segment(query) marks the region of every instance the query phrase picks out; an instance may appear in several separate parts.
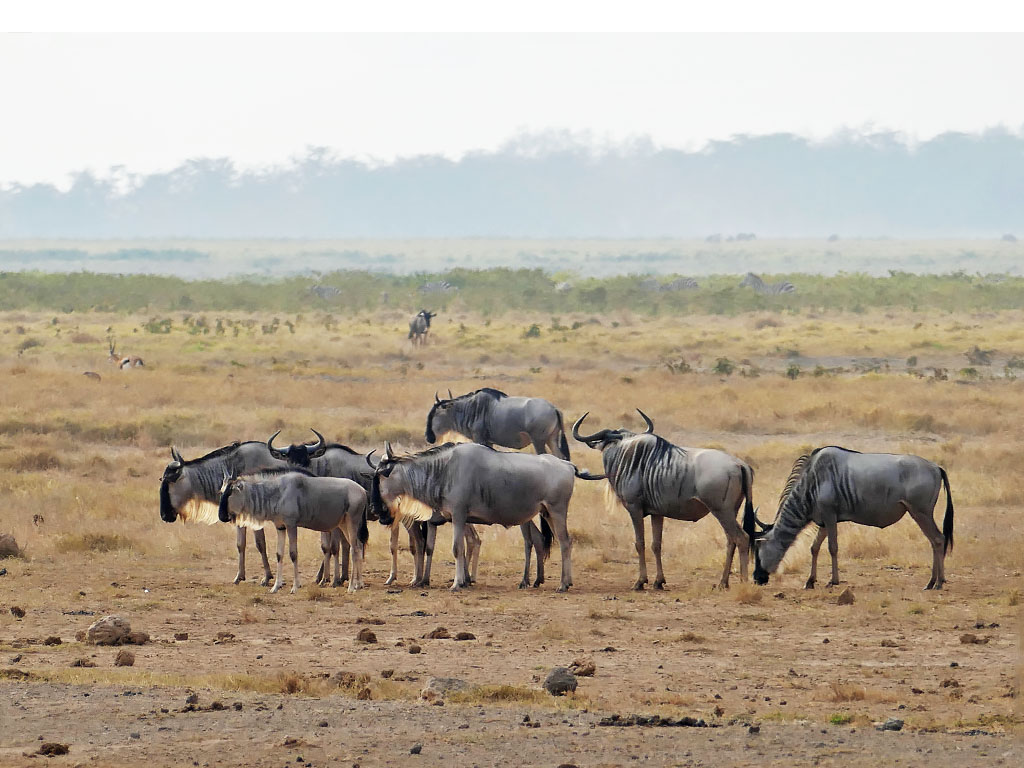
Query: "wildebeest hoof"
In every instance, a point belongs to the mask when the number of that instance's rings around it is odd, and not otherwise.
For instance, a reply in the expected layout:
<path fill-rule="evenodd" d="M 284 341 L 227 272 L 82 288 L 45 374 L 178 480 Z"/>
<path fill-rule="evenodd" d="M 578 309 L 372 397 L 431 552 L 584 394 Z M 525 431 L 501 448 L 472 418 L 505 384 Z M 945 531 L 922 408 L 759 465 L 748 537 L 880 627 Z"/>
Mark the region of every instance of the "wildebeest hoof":
<path fill-rule="evenodd" d="M 841 583 L 837 580 L 831 580 L 828 582 L 828 586 L 832 587 L 833 586 L 837 586 Z"/>
<path fill-rule="evenodd" d="M 529 582 L 525 579 L 524 579 L 519 583 L 518 588 L 521 589 L 525 589 L 529 587 Z"/>
<path fill-rule="evenodd" d="M 804 589 L 811 590 L 815 588 L 815 579 L 808 579 L 804 585 Z"/>
<path fill-rule="evenodd" d="M 720 581 L 716 587 L 719 590 L 728 590 L 729 588 L 729 583 L 726 581 Z"/>
<path fill-rule="evenodd" d="M 570 586 L 566 585 L 560 585 L 556 590 L 556 592 L 561 593 L 563 593 L 568 592 Z"/>
<path fill-rule="evenodd" d="M 294 595 L 298 592 L 299 587 L 300 586 L 296 585 L 291 588 L 290 593 Z"/>
<path fill-rule="evenodd" d="M 271 589 L 270 591 L 272 594 L 277 592 L 281 589 L 283 585 L 279 584 L 275 584 Z"/>
<path fill-rule="evenodd" d="M 260 586 L 267 586 L 271 583 L 271 579 L 272 577 L 268 575 L 263 577 L 260 582 Z"/>
<path fill-rule="evenodd" d="M 331 584 L 332 587 L 338 587 L 343 586 L 344 582 L 344 580 L 340 578 L 336 579 L 334 579 Z"/>
<path fill-rule="evenodd" d="M 245 577 L 243 576 L 236 576 L 232 583 L 236 585 L 243 581 L 245 581 Z"/>
<path fill-rule="evenodd" d="M 532 587 L 536 588 L 540 586 L 544 583 L 544 579 L 542 578 L 538 578 L 533 582 Z"/>
<path fill-rule="evenodd" d="M 385 580 L 384 585 L 387 586 L 393 584 L 396 579 L 397 578 L 393 575 L 389 575 L 389 577 Z M 410 584 L 410 586 L 415 586 L 415 584 Z"/>
<path fill-rule="evenodd" d="M 632 591 L 644 591 L 644 585 L 647 583 L 646 580 L 637 580 L 632 587 Z"/>
<path fill-rule="evenodd" d="M 657 580 L 652 585 L 654 589 L 659 590 L 663 590 L 666 582 L 663 580 Z M 725 587 L 726 589 L 728 585 L 726 583 Z"/>

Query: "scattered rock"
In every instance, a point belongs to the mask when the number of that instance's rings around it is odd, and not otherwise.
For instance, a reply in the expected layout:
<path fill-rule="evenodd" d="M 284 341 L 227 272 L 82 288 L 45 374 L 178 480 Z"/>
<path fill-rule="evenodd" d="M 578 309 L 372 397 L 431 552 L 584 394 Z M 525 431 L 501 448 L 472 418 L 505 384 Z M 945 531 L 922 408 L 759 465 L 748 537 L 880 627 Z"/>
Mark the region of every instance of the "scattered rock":
<path fill-rule="evenodd" d="M 134 665 L 135 661 L 135 654 L 126 649 L 121 649 L 117 654 L 114 661 L 114 665 L 118 667 L 129 667 Z"/>
<path fill-rule="evenodd" d="M 42 642 L 46 646 L 52 646 L 61 645 L 63 640 L 58 636 L 49 636 Z"/>
<path fill-rule="evenodd" d="M 323 720 L 318 723 L 318 727 L 322 728 L 326 728 L 330 726 L 329 725 L 328 721 L 324 720 Z"/>
<path fill-rule="evenodd" d="M 150 638 L 148 633 L 140 631 L 134 631 L 129 633 L 126 643 L 136 645 L 143 645 L 149 642 Z"/>
<path fill-rule="evenodd" d="M 473 686 L 468 682 L 458 678 L 448 678 L 434 677 L 429 679 L 426 685 L 421 692 L 421 696 L 424 700 L 431 701 L 442 699 L 448 694 L 462 692 L 470 690 Z"/>
<path fill-rule="evenodd" d="M 85 642 L 87 634 L 85 630 L 77 630 L 75 636 L 76 642 Z"/>
<path fill-rule="evenodd" d="M 72 662 L 71 667 L 87 667 L 89 668 L 97 666 L 92 660 L 85 658 L 79 658 Z"/>
<path fill-rule="evenodd" d="M 417 654 L 421 653 L 421 647 L 417 644 L 413 643 L 408 646 L 408 652 L 411 654 Z"/>
<path fill-rule="evenodd" d="M 562 695 L 568 692 L 574 692 L 577 688 L 578 683 L 575 674 L 566 667 L 555 667 L 549 673 L 544 681 L 543 686 L 546 691 L 552 695 L 557 696 Z"/>
<path fill-rule="evenodd" d="M 241 711 L 243 708 L 243 703 L 239 701 L 237 701 L 232 704 L 232 708 L 236 711 Z"/>
<path fill-rule="evenodd" d="M 449 639 L 451 636 L 447 628 L 439 626 L 424 636 L 425 639 Z"/>
<path fill-rule="evenodd" d="M 10 614 L 14 616 L 15 618 L 20 619 L 24 617 L 26 613 L 24 609 L 18 606 L 11 606 L 9 610 Z"/>
<path fill-rule="evenodd" d="M 475 640 L 476 636 L 472 633 L 467 631 L 463 631 L 457 633 L 454 639 L 457 641 L 464 641 Z"/>
<path fill-rule="evenodd" d="M 211 703 L 209 709 L 212 711 L 223 711 L 227 708 L 220 700 L 216 700 Z"/>
<path fill-rule="evenodd" d="M 4 533 L 0 535 L 0 558 L 17 557 L 22 553 L 13 535 Z"/>
<path fill-rule="evenodd" d="M 580 658 L 573 661 L 568 668 L 578 677 L 589 677 L 594 675 L 596 671 L 596 665 L 591 659 L 585 658 Z"/>
<path fill-rule="evenodd" d="M 290 747 L 299 745 L 299 740 L 291 737 L 286 737 L 283 742 L 283 746 Z"/>
<path fill-rule="evenodd" d="M 235 636 L 233 633 L 226 631 L 219 631 L 213 644 L 221 644 L 230 642 L 235 640 Z"/>
<path fill-rule="evenodd" d="M 187 641 L 189 638 L 189 633 L 185 632 L 179 632 L 174 634 L 174 641 Z"/>
<path fill-rule="evenodd" d="M 394 669 L 385 669 L 380 672 L 382 679 L 387 679 L 393 677 L 394 673 Z"/>
<path fill-rule="evenodd" d="M 357 642 L 369 644 L 376 643 L 377 639 L 375 633 L 371 630 L 367 628 L 363 628 L 358 633 L 356 637 Z"/>
<path fill-rule="evenodd" d="M 8 575 L 7 574 L 7 569 L 5 568 L 0 568 L 0 577 Z"/>
<path fill-rule="evenodd" d="M 384 625 L 385 621 L 382 619 L 371 617 L 358 617 L 356 620 L 356 624 L 378 625 Z"/>
<path fill-rule="evenodd" d="M 990 638 L 986 637 L 979 637 L 971 633 L 963 633 L 959 639 L 961 644 L 984 644 L 988 643 Z"/>
<path fill-rule="evenodd" d="M 837 597 L 837 605 L 851 605 L 855 603 L 855 598 L 851 588 L 848 587 Z"/>
<path fill-rule="evenodd" d="M 752 725 L 748 727 L 748 733 L 751 734 L 759 734 L 760 732 L 760 727 L 757 725 Z"/>
<path fill-rule="evenodd" d="M 363 687 L 358 691 L 357 696 L 357 700 L 372 700 L 372 693 L 369 687 Z"/>
<path fill-rule="evenodd" d="M 702 719 L 685 716 L 677 719 L 655 715 L 647 716 L 632 714 L 625 717 L 615 714 L 603 718 L 597 722 L 599 726 L 614 726 L 618 727 L 637 726 L 676 727 L 713 727 Z"/>
<path fill-rule="evenodd" d="M 885 722 L 878 726 L 877 725 L 877 730 L 884 731 L 899 731 L 904 727 L 904 722 L 902 719 L 894 718 L 888 718 Z"/>
<path fill-rule="evenodd" d="M 960 683 L 956 679 L 951 678 L 942 680 L 941 687 L 946 688 L 960 688 Z"/>
<path fill-rule="evenodd" d="M 895 641 L 887 639 L 883 639 L 880 643 L 881 647 L 892 648 L 897 648 L 900 646 Z"/>
<path fill-rule="evenodd" d="M 410 754 L 417 755 L 421 753 L 423 748 L 422 744 L 415 744 L 410 750 Z"/>
<path fill-rule="evenodd" d="M 131 630 L 129 622 L 122 617 L 112 615 L 103 617 L 92 624 L 86 632 L 86 640 L 90 643 L 98 645 L 119 645 L 129 641 Z"/>
<path fill-rule="evenodd" d="M 43 742 L 37 751 L 37 754 L 47 756 L 52 756 L 65 755 L 69 753 L 69 745 L 55 742 Z"/>
<path fill-rule="evenodd" d="M 186 706 L 190 706 L 194 707 L 198 705 L 199 699 L 198 694 L 194 692 L 190 692 L 185 701 Z"/>

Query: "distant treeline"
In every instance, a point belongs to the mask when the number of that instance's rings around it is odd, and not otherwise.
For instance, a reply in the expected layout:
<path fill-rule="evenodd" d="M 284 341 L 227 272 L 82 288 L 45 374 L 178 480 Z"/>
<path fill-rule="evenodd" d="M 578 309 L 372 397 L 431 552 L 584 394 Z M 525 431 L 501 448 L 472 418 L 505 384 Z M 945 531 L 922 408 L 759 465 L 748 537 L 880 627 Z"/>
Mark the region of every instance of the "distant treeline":
<path fill-rule="evenodd" d="M 543 270 L 514 270 L 501 268 L 412 275 L 394 275 L 356 271 L 332 272 L 314 281 L 311 277 L 261 278 L 188 281 L 173 277 L 146 275 L 111 275 L 87 273 L 0 272 L 0 310 L 43 310 L 59 312 L 102 311 L 132 313 L 180 311 L 325 312 L 340 315 L 387 309 L 415 311 L 421 308 L 444 311 L 467 310 L 490 316 L 521 310 L 558 314 L 571 312 L 592 313 L 621 310 L 651 315 L 732 314 L 760 310 L 864 311 L 870 308 L 897 308 L 913 310 L 998 310 L 1024 307 L 1024 278 L 997 275 L 975 276 L 965 274 L 927 275 L 893 272 L 888 278 L 846 273 L 830 277 L 804 274 L 762 275 L 766 282 L 789 280 L 797 289 L 792 293 L 770 296 L 739 285 L 743 275 L 721 275 L 698 279 L 695 289 L 679 276 L 630 276 L 557 279 Z"/>

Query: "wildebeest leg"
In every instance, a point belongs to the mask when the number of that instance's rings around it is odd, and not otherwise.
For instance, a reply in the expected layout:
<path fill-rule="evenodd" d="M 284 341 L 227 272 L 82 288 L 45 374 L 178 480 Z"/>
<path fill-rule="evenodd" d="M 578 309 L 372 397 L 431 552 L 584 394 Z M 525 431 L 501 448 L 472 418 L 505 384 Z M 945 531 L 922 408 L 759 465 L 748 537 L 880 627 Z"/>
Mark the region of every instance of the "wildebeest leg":
<path fill-rule="evenodd" d="M 415 587 L 423 585 L 425 563 L 426 541 L 427 536 L 426 531 L 429 524 L 423 523 L 415 523 L 407 529 L 410 549 L 414 560 L 414 578 L 408 585 Z"/>
<path fill-rule="evenodd" d="M 282 564 L 284 553 L 286 532 L 284 528 L 280 528 L 276 530 L 278 534 L 277 559 L 277 575 L 271 591 L 273 593 L 277 592 L 283 585 L 283 573 Z"/>
<path fill-rule="evenodd" d="M 935 523 L 931 513 L 923 514 L 916 513 L 914 509 L 909 509 L 910 515 L 918 525 L 932 546 L 933 552 L 933 563 L 931 577 L 925 589 L 942 589 L 945 581 L 944 574 L 944 536 Z"/>
<path fill-rule="evenodd" d="M 467 551 L 467 562 L 469 570 L 468 575 L 470 584 L 476 584 L 481 544 L 481 539 L 474 525 L 466 523 L 465 540 Z"/>
<path fill-rule="evenodd" d="M 454 592 L 468 586 L 468 579 L 466 558 L 465 529 L 465 520 L 469 512 L 465 510 L 455 510 L 452 515 L 453 533 L 453 553 L 456 563 L 455 579 L 450 589 Z"/>
<path fill-rule="evenodd" d="M 719 509 L 708 509 L 719 522 L 726 536 L 727 542 L 726 557 L 722 577 L 719 584 L 719 588 L 728 589 L 731 572 L 732 562 L 738 548 L 740 556 L 740 572 L 741 580 L 747 580 L 748 576 L 749 544 L 749 538 L 737 521 L 736 514 L 738 510 L 726 508 Z M 696 500 L 691 500 L 695 503 L 702 504 Z"/>
<path fill-rule="evenodd" d="M 429 586 L 432 563 L 432 557 L 435 546 L 437 530 L 438 526 L 428 523 L 424 523 L 423 535 L 424 537 L 424 563 L 421 584 L 421 586 Z"/>
<path fill-rule="evenodd" d="M 351 570 L 348 589 L 350 593 L 355 592 L 363 587 L 363 559 L 364 552 L 363 545 L 359 538 L 359 530 L 362 517 L 362 509 L 356 515 L 351 508 L 340 525 L 347 526 L 345 532 L 349 541 Z"/>
<path fill-rule="evenodd" d="M 533 547 L 536 556 L 537 570 L 537 575 L 532 587 L 539 587 L 545 580 L 544 562 L 545 558 L 545 544 L 542 533 L 533 521 L 528 524 Z"/>
<path fill-rule="evenodd" d="M 529 524 L 521 524 L 520 529 L 523 537 L 524 545 L 524 570 L 522 579 L 519 585 L 519 589 L 524 589 L 529 587 L 529 579 L 531 554 L 533 547 L 533 542 Z M 541 560 L 540 555 L 538 552 L 538 560 Z"/>
<path fill-rule="evenodd" d="M 329 577 L 331 557 L 331 532 L 321 532 L 321 547 L 323 556 L 323 560 L 315 582 L 319 586 L 326 586 Z"/>
<path fill-rule="evenodd" d="M 573 583 L 572 575 L 571 556 L 572 542 L 567 527 L 567 521 L 568 503 L 559 508 L 543 510 L 542 514 L 547 514 L 549 523 L 559 543 L 561 560 L 561 582 L 556 592 L 566 592 Z"/>
<path fill-rule="evenodd" d="M 343 532 L 339 529 L 336 529 L 331 532 L 332 553 L 336 560 L 336 565 L 335 576 L 332 586 L 339 587 L 349 578 L 349 570 L 350 562 L 348 542 L 344 540 Z"/>
<path fill-rule="evenodd" d="M 398 551 L 399 545 L 399 525 L 396 520 L 390 527 L 390 549 L 392 562 L 390 573 L 384 583 L 386 586 L 392 584 L 397 578 Z"/>
<path fill-rule="evenodd" d="M 297 548 L 297 526 L 289 526 L 287 531 L 289 542 L 289 554 L 293 567 L 293 586 L 289 593 L 295 594 L 300 587 Z"/>
<path fill-rule="evenodd" d="M 644 516 L 640 510 L 628 509 L 634 529 L 635 541 L 635 547 L 638 557 L 638 565 L 639 569 L 638 578 L 632 588 L 635 591 L 640 591 L 644 589 L 644 585 L 648 583 L 648 579 L 646 561 L 646 551 L 644 524 Z"/>
<path fill-rule="evenodd" d="M 834 586 L 839 584 L 838 558 L 837 523 L 834 520 L 826 525 L 827 530 L 828 544 L 832 567 L 832 576 L 829 585 Z"/>
<path fill-rule="evenodd" d="M 246 539 L 246 528 L 239 526 L 236 529 L 236 546 L 238 554 L 238 568 L 236 576 L 233 583 L 237 584 L 245 580 L 245 561 Z"/>
<path fill-rule="evenodd" d="M 827 531 L 825 527 L 819 527 L 818 531 L 810 549 L 811 559 L 811 568 L 809 577 L 805 584 L 805 589 L 814 589 L 816 580 L 817 566 L 817 561 L 821 546 L 827 535 Z"/>
<path fill-rule="evenodd" d="M 264 576 L 260 583 L 261 587 L 269 584 L 273 575 L 271 571 L 267 550 L 265 531 L 262 527 L 254 531 L 254 541 L 257 549 L 261 556 L 264 569 Z"/>
<path fill-rule="evenodd" d="M 662 556 L 662 540 L 664 517 L 659 515 L 651 515 L 652 539 L 652 549 L 656 562 L 656 577 L 652 588 L 659 590 L 663 589 L 665 584 L 665 579 L 663 571 Z"/>

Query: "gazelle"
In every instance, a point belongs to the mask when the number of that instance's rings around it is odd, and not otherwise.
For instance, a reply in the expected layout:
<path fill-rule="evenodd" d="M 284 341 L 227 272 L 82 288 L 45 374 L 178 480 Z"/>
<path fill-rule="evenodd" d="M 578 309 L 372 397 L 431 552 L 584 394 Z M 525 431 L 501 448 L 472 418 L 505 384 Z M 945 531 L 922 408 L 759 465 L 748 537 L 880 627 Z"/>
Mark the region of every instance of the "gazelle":
<path fill-rule="evenodd" d="M 144 367 L 144 360 L 136 355 L 122 356 L 117 353 L 115 347 L 115 343 L 112 337 L 107 337 L 109 350 L 108 362 L 121 370 L 126 370 L 134 368 Z"/>

